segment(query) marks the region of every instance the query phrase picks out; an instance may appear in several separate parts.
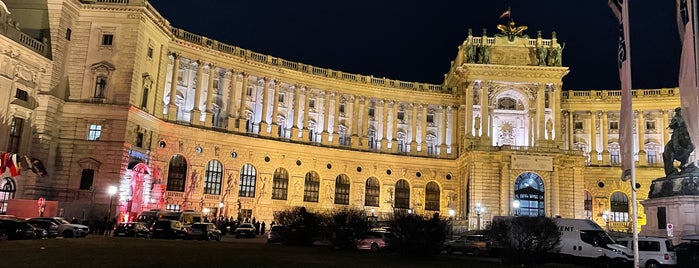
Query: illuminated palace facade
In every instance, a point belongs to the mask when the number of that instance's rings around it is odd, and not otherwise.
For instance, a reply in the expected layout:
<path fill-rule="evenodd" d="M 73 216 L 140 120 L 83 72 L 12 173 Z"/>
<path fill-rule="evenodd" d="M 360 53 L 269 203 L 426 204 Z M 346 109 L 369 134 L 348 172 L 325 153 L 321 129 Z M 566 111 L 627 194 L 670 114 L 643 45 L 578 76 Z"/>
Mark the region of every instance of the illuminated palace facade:
<path fill-rule="evenodd" d="M 121 220 L 132 220 L 140 211 L 152 209 L 201 210 L 210 216 L 251 217 L 270 222 L 275 212 L 300 205 L 312 210 L 358 208 L 386 220 L 395 210 L 428 215 L 435 213 L 468 223 L 469 228 L 486 225 L 494 215 L 538 215 L 591 219 L 618 231 L 629 231 L 631 215 L 631 185 L 622 182 L 618 139 L 620 90 L 562 90 L 562 78 L 570 71 L 561 65 L 561 47 L 554 33 L 532 37 L 518 33 L 515 25 L 502 26 L 501 33 L 492 36 L 468 31 L 442 84 L 409 82 L 349 73 L 290 61 L 224 43 L 174 27 L 144 0 L 4 0 L 0 63 L 0 119 L 0 149 L 37 158 L 45 164 L 49 175 L 41 177 L 25 172 L 17 176 L 3 175 L 2 200 L 6 211 L 9 199 L 35 200 L 40 197 L 59 202 L 56 215 L 99 218 L 105 215 L 111 197 L 105 192 L 109 185 L 119 186 L 112 211 L 117 211 Z M 651 180 L 664 176 L 661 155 L 670 134 L 666 127 L 680 101 L 677 88 L 634 89 L 635 131 L 638 192 L 640 224 L 647 222 L 640 201 L 647 198 Z"/>

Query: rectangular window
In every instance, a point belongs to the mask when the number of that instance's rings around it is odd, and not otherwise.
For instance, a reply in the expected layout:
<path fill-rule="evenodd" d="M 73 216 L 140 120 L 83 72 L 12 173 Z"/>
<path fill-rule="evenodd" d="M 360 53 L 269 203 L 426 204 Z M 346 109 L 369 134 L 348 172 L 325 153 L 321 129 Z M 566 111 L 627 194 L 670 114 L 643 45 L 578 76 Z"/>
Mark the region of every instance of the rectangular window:
<path fill-rule="evenodd" d="M 611 121 L 613 122 L 609 122 L 609 129 L 612 130 L 618 130 L 619 128 L 619 122 L 617 121 Z"/>
<path fill-rule="evenodd" d="M 137 147 L 141 147 L 142 149 L 143 145 L 143 141 L 144 135 L 143 133 L 137 133 L 136 141 L 136 145 Z"/>
<path fill-rule="evenodd" d="M 252 97 L 252 87 L 248 87 L 246 91 L 246 95 L 250 97 L 251 95 Z"/>
<path fill-rule="evenodd" d="M 371 107 L 368 112 L 369 117 L 374 117 L 375 115 L 375 108 Z"/>
<path fill-rule="evenodd" d="M 285 99 L 285 95 L 284 93 L 280 93 L 278 96 L 278 102 L 280 103 L 284 103 Z"/>
<path fill-rule="evenodd" d="M 434 115 L 432 114 L 428 114 L 427 117 L 427 123 L 434 123 Z"/>
<path fill-rule="evenodd" d="M 154 51 L 153 47 L 149 46 L 147 49 L 147 56 L 150 60 L 151 58 L 152 60 Z"/>
<path fill-rule="evenodd" d="M 397 116 L 398 120 L 403 121 L 404 119 L 404 113 L 405 115 L 404 111 L 399 111 L 397 114 Z"/>
<path fill-rule="evenodd" d="M 180 211 L 180 207 L 181 208 L 179 204 L 167 204 L 166 206 L 166 210 L 169 211 L 175 212 Z"/>
<path fill-rule="evenodd" d="M 148 89 L 147 87 L 143 89 L 142 101 L 141 106 L 142 109 L 146 109 L 147 107 L 148 102 L 149 88 Z"/>
<path fill-rule="evenodd" d="M 18 88 L 16 90 L 15 96 L 16 98 L 24 101 L 28 101 L 28 92 Z"/>
<path fill-rule="evenodd" d="M 111 46 L 113 43 L 113 34 L 104 34 L 102 37 L 102 45 L 107 46 Z"/>
<path fill-rule="evenodd" d="M 239 218 L 243 219 L 243 220 L 247 219 L 249 220 L 252 216 L 252 210 L 250 209 L 240 209 L 240 213 Z"/>
<path fill-rule="evenodd" d="M 96 78 L 95 87 L 95 91 L 94 98 L 105 98 L 105 93 L 107 82 L 107 77 L 101 76 L 100 76 Z"/>
<path fill-rule="evenodd" d="M 340 104 L 339 111 L 339 113 L 345 113 L 345 104 Z"/>
<path fill-rule="evenodd" d="M 309 99 L 309 108 L 315 108 L 315 100 L 311 99 L 310 101 Z"/>
<path fill-rule="evenodd" d="M 90 124 L 88 135 L 88 140 L 94 141 L 95 140 L 99 140 L 99 139 L 101 135 L 101 129 L 102 131 L 101 125 L 93 124 L 91 126 Z"/>
<path fill-rule="evenodd" d="M 89 190 L 92 188 L 93 184 L 94 174 L 94 170 L 92 169 L 83 169 L 82 171 L 80 185 L 80 190 Z"/>
<path fill-rule="evenodd" d="M 655 121 L 646 121 L 646 129 L 649 130 L 655 130 L 656 128 L 656 126 Z"/>
<path fill-rule="evenodd" d="M 582 130 L 583 128 L 583 122 L 577 121 L 579 122 L 575 122 L 574 125 L 574 129 L 577 130 Z"/>
<path fill-rule="evenodd" d="M 16 117 L 14 117 L 11 122 L 10 124 L 9 143 L 9 152 L 14 153 L 18 153 L 21 143 L 21 139 L 24 122 L 24 119 Z"/>
<path fill-rule="evenodd" d="M 70 40 L 71 38 L 72 32 L 73 31 L 69 28 L 66 29 L 65 39 Z"/>

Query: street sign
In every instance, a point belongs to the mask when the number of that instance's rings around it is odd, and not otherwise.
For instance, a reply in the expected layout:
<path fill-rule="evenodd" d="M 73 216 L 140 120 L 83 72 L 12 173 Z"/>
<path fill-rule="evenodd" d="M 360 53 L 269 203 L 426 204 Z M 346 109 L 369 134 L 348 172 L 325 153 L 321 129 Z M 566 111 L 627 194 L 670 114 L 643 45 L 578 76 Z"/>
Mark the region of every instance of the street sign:
<path fill-rule="evenodd" d="M 667 235 L 668 237 L 672 237 L 673 235 L 673 224 L 669 223 L 666 225 Z"/>

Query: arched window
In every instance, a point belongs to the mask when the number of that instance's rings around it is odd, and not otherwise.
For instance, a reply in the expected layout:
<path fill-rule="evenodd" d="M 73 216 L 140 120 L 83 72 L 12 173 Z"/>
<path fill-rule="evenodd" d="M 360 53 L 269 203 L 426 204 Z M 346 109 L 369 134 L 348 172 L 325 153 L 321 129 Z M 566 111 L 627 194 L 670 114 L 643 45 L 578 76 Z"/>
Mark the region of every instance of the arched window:
<path fill-rule="evenodd" d="M 256 169 L 250 164 L 245 164 L 241 170 L 240 176 L 239 193 L 238 192 L 239 197 L 255 197 L 256 177 Z"/>
<path fill-rule="evenodd" d="M 625 193 L 619 192 L 614 192 L 611 196 L 610 203 L 611 209 L 610 222 L 629 222 L 629 202 L 628 198 Z"/>
<path fill-rule="evenodd" d="M 285 200 L 287 199 L 288 191 L 288 184 L 289 176 L 287 170 L 283 168 L 277 168 L 274 173 L 272 195 L 272 199 Z"/>
<path fill-rule="evenodd" d="M 515 182 L 515 199 L 520 202 L 520 207 L 516 210 L 516 215 L 521 216 L 545 216 L 544 208 L 544 187 L 542 179 L 536 174 L 529 172 L 525 172 L 518 176 Z"/>
<path fill-rule="evenodd" d="M 223 171 L 222 166 L 220 162 L 216 160 L 212 160 L 207 163 L 205 182 L 204 185 L 204 194 L 219 195 L 221 194 L 221 190 L 222 172 Z"/>
<path fill-rule="evenodd" d="M 1 180 L 0 183 L 0 213 L 2 214 L 6 214 L 7 210 L 7 200 L 13 199 L 16 191 L 16 187 L 15 182 L 11 177 L 7 177 Z"/>
<path fill-rule="evenodd" d="M 396 181 L 395 192 L 395 201 L 394 208 L 403 209 L 409 209 L 410 207 L 410 190 L 409 185 L 407 181 L 403 179 Z"/>
<path fill-rule="evenodd" d="M 515 110 L 517 105 L 517 101 L 512 98 L 508 97 L 505 97 L 498 100 L 498 109 L 507 110 Z"/>
<path fill-rule="evenodd" d="M 425 210 L 438 211 L 440 210 L 440 189 L 438 184 L 434 182 L 430 182 L 426 185 L 425 192 Z"/>
<path fill-rule="evenodd" d="M 350 181 L 347 175 L 343 174 L 341 174 L 336 177 L 335 190 L 335 204 L 345 204 L 345 205 L 349 204 L 350 186 Z"/>
<path fill-rule="evenodd" d="M 371 177 L 366 180 L 365 189 L 365 206 L 371 206 L 378 207 L 379 205 L 379 199 L 380 187 L 378 179 L 374 178 L 375 177 Z"/>
<path fill-rule="evenodd" d="M 187 172 L 187 164 L 185 158 L 181 155 L 177 154 L 172 157 L 169 163 L 167 183 L 166 190 L 171 191 L 184 192 L 186 178 Z"/>
<path fill-rule="evenodd" d="M 305 178 L 304 191 L 304 202 L 318 202 L 319 198 L 319 194 L 320 182 L 319 176 L 315 171 L 311 171 L 306 174 Z"/>
<path fill-rule="evenodd" d="M 584 213 L 585 219 L 592 219 L 593 212 L 592 203 L 592 196 L 588 191 L 584 191 L 585 196 L 584 203 Z"/>

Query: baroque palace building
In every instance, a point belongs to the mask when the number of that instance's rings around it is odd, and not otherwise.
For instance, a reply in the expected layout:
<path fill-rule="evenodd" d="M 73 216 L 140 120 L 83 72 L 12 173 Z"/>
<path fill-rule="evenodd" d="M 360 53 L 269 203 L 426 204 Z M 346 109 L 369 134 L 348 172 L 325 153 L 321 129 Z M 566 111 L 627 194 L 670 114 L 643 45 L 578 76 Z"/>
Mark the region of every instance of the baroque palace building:
<path fill-rule="evenodd" d="M 1 212 L 9 214 L 24 201 L 42 198 L 56 203 L 47 213 L 68 217 L 101 218 L 109 211 L 116 212 L 121 220 L 132 220 L 141 211 L 155 209 L 203 211 L 210 216 L 237 217 L 271 221 L 275 212 L 300 205 L 312 210 L 358 208 L 385 220 L 397 211 L 429 215 L 436 213 L 468 224 L 470 229 L 486 226 L 494 215 L 538 215 L 591 219 L 616 231 L 630 231 L 632 185 L 620 180 L 621 169 L 618 138 L 620 90 L 562 90 L 562 79 L 570 70 L 562 65 L 562 49 L 553 31 L 548 39 L 527 36 L 513 23 L 499 26 L 500 34 L 468 32 L 441 84 L 410 82 L 350 73 L 289 61 L 220 42 L 174 27 L 145 0 L 2 0 L 0 31 L 0 119 L 0 150 L 29 156 L 44 164 L 48 174 L 41 176 L 27 171 L 15 176 L 5 171 L 0 192 Z M 661 154 L 670 134 L 666 127 L 680 101 L 678 88 L 634 89 L 637 184 L 639 202 L 647 198 L 651 180 L 664 176 Z M 640 225 L 650 220 L 639 204 Z M 109 185 L 119 186 L 115 197 L 106 193 Z"/>

